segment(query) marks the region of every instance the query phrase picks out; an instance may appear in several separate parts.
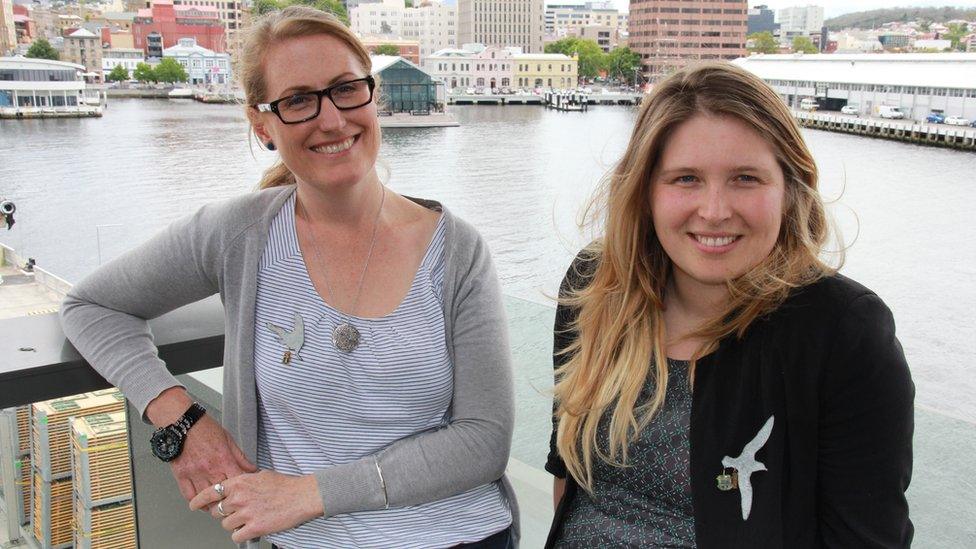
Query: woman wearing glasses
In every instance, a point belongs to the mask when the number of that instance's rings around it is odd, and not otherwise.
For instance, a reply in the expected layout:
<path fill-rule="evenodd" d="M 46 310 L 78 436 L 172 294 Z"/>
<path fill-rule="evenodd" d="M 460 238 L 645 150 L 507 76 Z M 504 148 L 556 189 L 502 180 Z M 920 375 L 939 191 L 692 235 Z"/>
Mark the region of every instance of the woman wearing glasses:
<path fill-rule="evenodd" d="M 253 23 L 239 63 L 251 127 L 260 141 L 282 159 L 266 172 L 259 192 L 205 207 L 126 256 L 100 269 L 73 289 L 62 309 L 65 331 L 84 356 L 160 429 L 152 439 L 153 452 L 171 463 L 181 490 L 193 509 L 209 509 L 237 543 L 265 536 L 278 547 L 513 547 L 517 537 L 515 499 L 504 476 L 513 426 L 513 400 L 507 338 L 499 289 L 487 247 L 475 231 L 436 202 L 405 198 L 387 189 L 375 172 L 380 136 L 369 55 L 360 42 L 330 14 L 294 6 Z M 198 408 L 157 357 L 144 320 L 219 291 L 227 317 L 224 362 L 223 427 Z"/>

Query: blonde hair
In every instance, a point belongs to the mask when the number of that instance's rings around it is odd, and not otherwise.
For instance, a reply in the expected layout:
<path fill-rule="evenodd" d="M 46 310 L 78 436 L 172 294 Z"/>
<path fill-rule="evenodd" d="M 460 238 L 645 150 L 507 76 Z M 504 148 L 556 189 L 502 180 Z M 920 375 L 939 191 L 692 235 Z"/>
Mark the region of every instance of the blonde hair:
<path fill-rule="evenodd" d="M 606 177 L 588 209 L 591 223 L 603 223 L 603 236 L 583 254 L 595 264 L 584 288 L 574 288 L 559 299 L 578 313 L 567 328 L 575 336 L 563 352 L 564 364 L 558 368 L 555 389 L 558 451 L 574 480 L 591 492 L 593 456 L 615 466 L 627 465 L 628 444 L 636 439 L 664 401 L 668 378 L 663 311 L 664 292 L 673 265 L 654 233 L 651 214 L 650 181 L 668 138 L 679 125 L 699 114 L 733 117 L 746 123 L 772 146 L 784 175 L 786 190 L 784 217 L 773 252 L 745 274 L 727 282 L 730 298 L 727 308 L 689 336 L 706 342 L 693 354 L 690 372 L 693 381 L 695 361 L 713 351 L 722 339 L 734 334 L 740 338 L 754 321 L 775 310 L 795 288 L 812 283 L 834 271 L 819 258 L 830 229 L 819 193 L 817 167 L 791 114 L 777 94 L 758 77 L 732 64 L 711 62 L 688 67 L 661 81 L 641 107 L 626 151 L 616 168 Z M 609 411 L 609 441 L 606 449 L 597 443 L 598 424 Z M 649 375 L 656 386 L 651 400 L 638 406 L 636 401 Z"/>
<path fill-rule="evenodd" d="M 281 10 L 268 13 L 259 18 L 248 28 L 238 62 L 238 77 L 244 92 L 248 111 L 254 109 L 253 105 L 267 101 L 268 86 L 265 77 L 265 57 L 272 47 L 282 41 L 295 38 L 322 35 L 332 36 L 346 45 L 357 59 L 365 72 L 370 74 L 372 66 L 369 53 L 358 38 L 333 14 L 304 6 L 290 6 Z M 259 185 L 260 189 L 295 183 L 295 175 L 279 160 L 265 171 Z"/>

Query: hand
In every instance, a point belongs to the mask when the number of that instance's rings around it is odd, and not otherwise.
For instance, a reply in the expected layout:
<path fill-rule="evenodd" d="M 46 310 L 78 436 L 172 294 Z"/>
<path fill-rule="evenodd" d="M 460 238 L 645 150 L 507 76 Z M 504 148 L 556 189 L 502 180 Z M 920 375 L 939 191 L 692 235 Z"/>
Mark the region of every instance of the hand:
<path fill-rule="evenodd" d="M 170 462 L 173 474 L 184 498 L 189 501 L 202 491 L 225 479 L 237 476 L 246 472 L 253 472 L 258 469 L 248 460 L 227 431 L 222 428 L 211 416 L 205 414 L 188 432 L 183 450 L 178 458 Z M 164 391 L 149 403 L 146 412 L 147 417 L 159 428 L 173 423 L 187 410 L 193 401 L 182 386 L 174 386 Z"/>
<path fill-rule="evenodd" d="M 256 467 L 246 458 L 229 433 L 209 415 L 204 415 L 188 432 L 182 453 L 174 460 L 170 462 L 173 474 L 179 486 L 180 492 L 188 502 L 198 494 L 210 488 L 215 484 L 229 478 L 256 471 Z"/>
<path fill-rule="evenodd" d="M 221 520 L 222 528 L 232 533 L 232 541 L 240 543 L 272 533 L 292 528 L 324 514 L 323 506 L 315 477 L 311 475 L 299 476 L 286 475 L 268 470 L 263 470 L 256 473 L 245 474 L 223 481 L 224 497 L 223 501 L 211 486 L 192 499 L 189 507 L 194 510 L 210 507 L 212 516 Z M 225 516 L 221 515 L 217 507 L 219 501 Z"/>

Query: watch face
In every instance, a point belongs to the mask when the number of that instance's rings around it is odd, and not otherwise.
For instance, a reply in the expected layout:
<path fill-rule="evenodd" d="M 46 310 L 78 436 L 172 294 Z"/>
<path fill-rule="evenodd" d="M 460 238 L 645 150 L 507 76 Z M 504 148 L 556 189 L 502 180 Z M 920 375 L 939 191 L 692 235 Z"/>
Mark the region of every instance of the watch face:
<path fill-rule="evenodd" d="M 153 454 L 163 461 L 170 461 L 178 457 L 181 452 L 183 444 L 183 440 L 179 433 L 169 427 L 156 430 L 152 436 L 150 441 Z"/>

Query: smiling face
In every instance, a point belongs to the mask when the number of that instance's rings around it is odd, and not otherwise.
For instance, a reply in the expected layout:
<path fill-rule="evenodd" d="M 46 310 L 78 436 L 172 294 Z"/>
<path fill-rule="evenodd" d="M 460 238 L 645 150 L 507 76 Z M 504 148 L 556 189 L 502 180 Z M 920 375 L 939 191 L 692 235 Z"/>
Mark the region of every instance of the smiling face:
<path fill-rule="evenodd" d="M 672 259 L 674 282 L 680 288 L 690 290 L 720 285 L 745 273 L 768 256 L 775 246 L 783 219 L 785 188 L 783 173 L 769 144 L 747 124 L 735 118 L 699 114 L 676 127 L 666 142 L 652 177 L 651 190 L 651 207 L 654 230 L 665 252 Z"/>
<path fill-rule="evenodd" d="M 369 177 L 375 177 L 374 167 L 380 144 L 380 133 L 375 101 L 357 109 L 339 111 L 328 98 L 323 96 L 321 110 L 316 118 L 296 124 L 284 124 L 275 113 L 250 111 L 255 134 L 264 142 L 273 142 L 285 164 L 300 182 L 324 189 L 353 185 Z M 367 72 L 349 47 L 335 37 L 325 34 L 284 40 L 270 47 L 264 60 L 264 72 L 268 95 L 263 100 L 269 102 L 301 92 L 321 90 L 338 83 L 365 77 Z"/>

